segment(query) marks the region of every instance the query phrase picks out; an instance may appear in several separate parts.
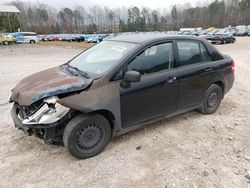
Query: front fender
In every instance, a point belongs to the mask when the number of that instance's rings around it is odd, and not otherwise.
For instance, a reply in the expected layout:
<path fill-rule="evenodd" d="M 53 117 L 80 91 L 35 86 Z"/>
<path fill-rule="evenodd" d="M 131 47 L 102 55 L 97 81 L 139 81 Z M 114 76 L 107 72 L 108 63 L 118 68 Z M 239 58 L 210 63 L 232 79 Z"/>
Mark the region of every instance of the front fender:
<path fill-rule="evenodd" d="M 83 112 L 84 113 L 88 113 L 99 110 L 107 110 L 111 112 L 114 116 L 115 120 L 116 131 L 121 129 L 121 122 L 120 103 L 120 99 L 119 84 L 117 83 L 109 83 L 109 84 L 99 87 L 92 89 L 90 88 L 89 90 L 81 92 L 81 93 L 66 97 L 58 100 L 57 102 L 66 107 Z"/>

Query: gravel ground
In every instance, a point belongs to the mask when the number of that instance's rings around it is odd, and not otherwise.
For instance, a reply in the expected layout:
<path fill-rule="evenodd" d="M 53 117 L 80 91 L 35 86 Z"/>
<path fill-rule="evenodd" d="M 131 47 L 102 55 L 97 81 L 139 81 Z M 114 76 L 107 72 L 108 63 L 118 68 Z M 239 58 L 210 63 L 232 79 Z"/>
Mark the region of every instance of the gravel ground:
<path fill-rule="evenodd" d="M 45 144 L 37 138 L 27 136 L 21 131 L 14 128 L 10 115 L 11 105 L 6 103 L 11 90 L 20 79 L 35 72 L 61 64 L 81 51 L 81 49 L 46 46 L 36 46 L 24 45 L 0 47 L 0 111 L 1 115 L 0 122 L 0 187 L 77 187 L 159 187 L 164 188 L 179 187 L 183 188 L 190 187 L 246 188 L 250 188 L 250 144 L 249 140 L 250 130 L 250 65 L 250 38 L 238 38 L 235 44 L 220 45 L 216 46 L 224 53 L 229 54 L 235 59 L 236 69 L 236 80 L 233 88 L 225 97 L 218 111 L 214 115 L 205 116 L 195 111 L 187 113 L 147 126 L 147 127 L 113 139 L 106 149 L 98 156 L 85 160 L 78 160 L 68 154 L 62 146 L 51 145 Z"/>

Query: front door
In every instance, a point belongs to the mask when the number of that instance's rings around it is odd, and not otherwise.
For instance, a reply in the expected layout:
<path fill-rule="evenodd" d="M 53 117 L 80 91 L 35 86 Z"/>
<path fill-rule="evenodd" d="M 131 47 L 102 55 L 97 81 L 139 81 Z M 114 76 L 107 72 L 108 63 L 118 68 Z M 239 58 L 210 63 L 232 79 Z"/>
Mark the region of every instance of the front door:
<path fill-rule="evenodd" d="M 173 51 L 173 47 L 172 42 L 167 42 L 148 47 L 132 61 L 127 65 L 127 70 L 134 70 L 140 72 L 141 76 L 141 81 L 136 83 L 131 83 L 131 86 L 128 88 L 120 88 L 121 100 L 121 110 L 122 128 L 129 127 L 139 123 L 163 116 L 169 113 L 176 111 L 177 107 L 178 89 L 178 83 L 176 79 L 177 70 L 173 69 L 174 56 Z"/>

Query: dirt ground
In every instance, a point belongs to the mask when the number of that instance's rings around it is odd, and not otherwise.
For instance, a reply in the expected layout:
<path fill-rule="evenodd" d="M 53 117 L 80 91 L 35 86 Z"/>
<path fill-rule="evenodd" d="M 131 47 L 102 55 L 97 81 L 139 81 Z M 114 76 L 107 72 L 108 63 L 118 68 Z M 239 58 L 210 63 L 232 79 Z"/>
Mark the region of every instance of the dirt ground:
<path fill-rule="evenodd" d="M 48 41 L 44 42 L 40 42 L 37 44 L 41 45 L 46 46 L 60 46 L 65 47 L 80 48 L 88 48 L 92 46 L 93 45 L 94 45 L 93 43 L 81 42 L 70 42 L 54 41 Z"/>
<path fill-rule="evenodd" d="M 86 160 L 78 160 L 67 153 L 64 147 L 45 144 L 37 138 L 27 136 L 21 131 L 14 128 L 10 115 L 11 104 L 7 104 L 10 91 L 21 78 L 38 71 L 64 63 L 83 49 L 53 46 L 33 45 L 1 46 L 0 51 L 0 140 L 0 187 L 112 187 L 149 187 L 170 188 L 174 187 L 189 188 L 207 187 L 212 188 L 250 188 L 250 144 L 249 140 L 250 130 L 250 38 L 244 38 L 238 38 L 235 44 L 219 45 L 215 46 L 224 53 L 229 54 L 234 58 L 236 66 L 236 78 L 233 89 L 226 95 L 219 109 L 215 114 L 206 116 L 194 111 L 159 122 L 120 137 L 114 138 L 105 150 L 97 156 Z"/>

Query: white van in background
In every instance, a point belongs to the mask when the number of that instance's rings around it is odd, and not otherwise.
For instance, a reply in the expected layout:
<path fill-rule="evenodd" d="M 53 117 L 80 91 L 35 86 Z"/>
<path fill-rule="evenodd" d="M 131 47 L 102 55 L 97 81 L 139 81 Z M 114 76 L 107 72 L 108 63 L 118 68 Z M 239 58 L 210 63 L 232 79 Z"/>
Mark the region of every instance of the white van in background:
<path fill-rule="evenodd" d="M 39 40 L 39 39 L 36 33 L 34 32 L 17 32 L 12 35 L 16 38 L 17 43 L 27 43 L 34 44 L 40 41 Z"/>

